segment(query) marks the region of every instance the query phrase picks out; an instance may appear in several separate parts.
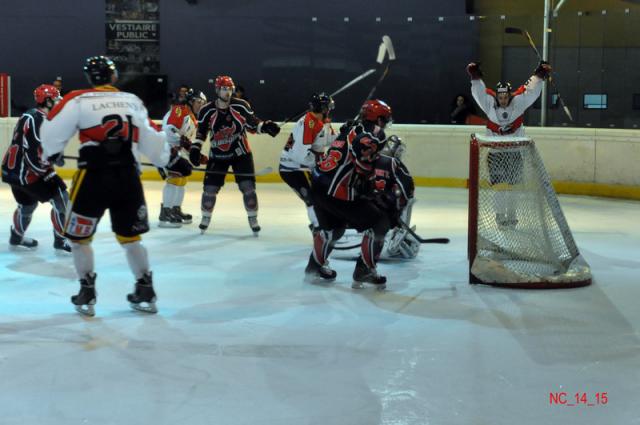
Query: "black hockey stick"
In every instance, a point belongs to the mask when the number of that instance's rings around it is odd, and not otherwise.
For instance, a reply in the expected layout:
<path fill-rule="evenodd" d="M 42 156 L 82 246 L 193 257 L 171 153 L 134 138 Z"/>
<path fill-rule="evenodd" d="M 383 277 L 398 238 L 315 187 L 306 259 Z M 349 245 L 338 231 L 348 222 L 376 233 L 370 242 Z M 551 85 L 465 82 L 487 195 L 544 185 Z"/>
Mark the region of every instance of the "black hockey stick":
<path fill-rule="evenodd" d="M 364 101 L 372 99 L 378 87 L 382 82 L 388 74 L 392 63 L 396 60 L 395 50 L 392 41 L 388 35 L 384 35 L 382 38 L 382 43 L 379 49 L 378 56 L 378 63 L 382 64 L 385 55 L 385 53 L 388 59 L 387 63 L 378 80 L 371 89 Z M 361 109 L 354 118 L 353 121 L 357 121 L 360 117 L 361 113 Z"/>
<path fill-rule="evenodd" d="M 542 57 L 537 48 L 533 40 L 528 31 L 513 27 L 505 27 L 505 33 L 522 35 L 527 39 L 529 44 L 532 48 L 538 57 L 539 61 L 543 61 Z M 572 123 L 574 120 L 571 113 L 569 109 L 566 105 L 555 84 L 553 78 L 549 75 L 548 80 L 552 88 L 556 93 L 559 102 L 564 112 Z"/>
<path fill-rule="evenodd" d="M 451 241 L 447 238 L 422 238 L 418 236 L 415 232 L 404 223 L 400 221 L 400 225 L 408 231 L 416 240 L 422 244 L 446 244 Z M 356 248 L 361 246 L 361 243 L 351 245 L 347 246 L 334 246 L 333 250 L 348 250 Z"/>
<path fill-rule="evenodd" d="M 227 171 L 208 170 L 205 168 L 192 168 L 192 171 L 199 171 L 210 174 L 226 174 L 245 177 L 262 176 L 273 172 L 273 168 L 270 166 L 265 167 L 254 173 L 236 173 L 232 171 L 225 172 Z M 148 166 L 162 169 L 164 167 L 158 167 L 151 163 L 144 162 L 140 162 L 140 165 L 144 166 Z M 66 159 L 78 160 L 79 158 L 76 156 L 68 156 L 66 155 L 62 157 Z"/>

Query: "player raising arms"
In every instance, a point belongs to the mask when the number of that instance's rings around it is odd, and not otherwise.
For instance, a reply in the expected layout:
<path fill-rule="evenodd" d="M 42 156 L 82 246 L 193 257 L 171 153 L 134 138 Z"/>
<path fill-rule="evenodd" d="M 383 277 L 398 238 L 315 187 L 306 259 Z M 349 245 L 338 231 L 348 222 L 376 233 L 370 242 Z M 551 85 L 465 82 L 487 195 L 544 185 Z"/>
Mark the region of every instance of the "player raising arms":
<path fill-rule="evenodd" d="M 58 89 L 51 85 L 40 85 L 34 91 L 34 96 L 37 107 L 29 110 L 22 115 L 16 124 L 11 142 L 2 162 L 2 180 L 11 185 L 11 189 L 18 206 L 13 215 L 13 225 L 10 230 L 11 234 L 9 242 L 11 246 L 21 246 L 34 249 L 39 243 L 35 240 L 24 236 L 39 202 L 50 202 L 52 206 L 51 216 L 54 232 L 54 245 L 55 250 L 71 251 L 71 247 L 63 235 L 64 218 L 68 200 L 68 196 L 65 183 L 56 173 L 51 165 L 43 161 L 41 155 L 42 151 L 40 135 L 40 128 L 47 114 L 59 99 L 60 95 Z"/>
<path fill-rule="evenodd" d="M 197 92 L 189 87 L 185 93 L 179 92 L 176 97 L 177 101 L 163 118 L 162 127 L 163 131 L 176 133 L 180 132 L 184 134 L 179 140 L 173 143 L 171 147 L 179 154 L 184 149 L 188 151 L 195 135 L 197 123 L 196 116 L 207 100 L 206 96 L 201 92 Z M 183 224 L 191 224 L 193 215 L 183 213 L 181 207 L 184 198 L 186 185 L 188 176 L 183 176 L 171 170 L 167 173 L 163 171 L 164 175 L 168 174 L 163 192 L 163 201 L 159 218 L 159 227 L 179 227 Z"/>
<path fill-rule="evenodd" d="M 323 93 L 312 95 L 309 104 L 310 110 L 295 123 L 294 127 L 281 154 L 279 169 L 280 176 L 294 191 L 306 205 L 311 228 L 315 230 L 318 226 L 318 221 L 314 211 L 310 191 L 310 170 L 314 167 L 317 160 L 324 153 L 326 149 L 336 138 L 331 127 L 329 115 L 334 108 L 333 98 Z"/>
<path fill-rule="evenodd" d="M 137 152 L 144 154 L 157 166 L 185 174 L 190 173 L 190 163 L 171 151 L 166 139 L 170 135 L 155 130 L 151 125 L 144 103 L 134 94 L 119 91 L 113 86 L 118 76 L 115 64 L 104 56 L 87 58 L 84 68 L 85 75 L 94 88 L 70 92 L 51 111 L 41 130 L 43 157 L 50 157 L 63 151 L 69 140 L 78 129 L 80 142 L 78 168 L 73 180 L 70 198 L 71 208 L 66 221 L 65 234 L 72 242 L 72 251 L 76 270 L 80 279 L 80 292 L 70 299 L 80 313 L 93 316 L 96 301 L 94 259 L 91 242 L 98 223 L 105 211 L 109 209 L 113 231 L 125 251 L 129 266 L 136 279 L 135 290 L 126 297 L 135 310 L 156 313 L 156 296 L 153 286 L 147 251 L 141 243 L 141 234 L 149 230 L 147 210 L 137 164 Z"/>
<path fill-rule="evenodd" d="M 391 228 L 387 213 L 379 208 L 371 198 L 373 191 L 374 167 L 380 151 L 384 147 L 385 139 L 384 128 L 391 120 L 391 108 L 381 100 L 367 100 L 362 107 L 360 116 L 362 121 L 352 128 L 345 128 L 317 164 L 312 173 L 312 198 L 320 229 L 314 233 L 314 246 L 305 271 L 308 275 L 320 277 L 326 280 L 335 279 L 337 273 L 328 267 L 328 259 L 336 241 L 342 236 L 348 224 L 364 234 L 361 246 L 361 252 L 354 271 L 352 288 L 361 289 L 364 282 L 371 283 L 382 289 L 386 287 L 386 277 L 379 275 L 376 269 L 376 262 L 383 247 L 385 234 Z"/>
<path fill-rule="evenodd" d="M 488 117 L 486 134 L 495 137 L 507 136 L 516 137 L 525 137 L 525 132 L 523 124 L 525 111 L 535 102 L 542 92 L 542 83 L 549 75 L 551 71 L 551 66 L 542 60 L 529 80 L 523 85 L 513 92 L 510 83 L 498 82 L 495 91 L 487 89 L 482 79 L 483 75 L 478 64 L 472 62 L 467 67 L 467 71 L 471 79 L 471 92 L 476 102 Z M 502 152 L 489 152 L 489 168 L 492 185 L 504 184 L 513 185 L 521 182 L 522 164 L 522 156 L 516 149 Z M 516 201 L 511 190 L 497 190 L 495 194 L 496 214 L 496 221 L 499 226 L 515 226 L 518 221 L 516 215 Z"/>
<path fill-rule="evenodd" d="M 200 164 L 202 146 L 209 134 L 211 144 L 209 158 L 207 164 L 201 205 L 202 213 L 202 220 L 199 227 L 203 234 L 209 226 L 217 195 L 224 184 L 229 167 L 236 173 L 235 180 L 243 196 L 244 205 L 247 212 L 249 224 L 255 236 L 261 230 L 257 220 L 258 207 L 253 156 L 251 151 L 246 132 L 265 133 L 275 138 L 280 131 L 280 127 L 272 121 L 262 121 L 254 113 L 249 103 L 244 100 L 232 97 L 236 86 L 230 76 L 218 76 L 215 80 L 216 99 L 203 107 L 199 113 L 196 140 L 192 145 L 190 151 L 190 159 L 193 164 Z"/>

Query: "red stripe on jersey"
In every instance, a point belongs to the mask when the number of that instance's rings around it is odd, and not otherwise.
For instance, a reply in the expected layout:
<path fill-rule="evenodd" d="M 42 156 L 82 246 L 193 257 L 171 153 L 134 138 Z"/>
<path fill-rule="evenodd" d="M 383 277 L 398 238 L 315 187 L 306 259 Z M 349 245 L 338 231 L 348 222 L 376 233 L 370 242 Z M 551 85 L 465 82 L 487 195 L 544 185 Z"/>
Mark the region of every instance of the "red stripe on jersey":
<path fill-rule="evenodd" d="M 335 198 L 343 200 L 349 200 L 349 181 L 352 174 L 353 173 L 349 172 L 343 177 L 337 185 L 333 195 Z"/>
<path fill-rule="evenodd" d="M 323 127 L 323 122 L 315 117 L 311 112 L 308 112 L 305 117 L 303 125 L 303 145 L 309 145 L 313 143 L 316 137 Z"/>
<path fill-rule="evenodd" d="M 96 141 L 98 142 L 104 140 L 106 136 L 107 129 L 101 125 L 85 129 L 81 129 L 79 132 L 79 140 L 81 144 L 87 142 L 92 141 Z"/>
<path fill-rule="evenodd" d="M 499 125 L 489 120 L 487 122 L 486 127 L 496 134 L 505 135 L 512 134 L 523 125 L 524 117 L 523 115 L 514 120 L 507 131 L 502 130 Z"/>
<path fill-rule="evenodd" d="M 522 94 L 525 93 L 526 89 L 527 88 L 523 85 L 521 86 L 513 92 L 512 91 L 512 96 L 517 96 Z"/>
<path fill-rule="evenodd" d="M 496 92 L 494 90 L 487 88 L 485 89 L 485 93 L 493 97 L 496 97 Z"/>
<path fill-rule="evenodd" d="M 241 114 L 236 111 L 231 107 L 230 106 L 230 111 L 233 117 L 237 119 L 242 125 L 243 127 L 246 123 L 246 120 Z"/>

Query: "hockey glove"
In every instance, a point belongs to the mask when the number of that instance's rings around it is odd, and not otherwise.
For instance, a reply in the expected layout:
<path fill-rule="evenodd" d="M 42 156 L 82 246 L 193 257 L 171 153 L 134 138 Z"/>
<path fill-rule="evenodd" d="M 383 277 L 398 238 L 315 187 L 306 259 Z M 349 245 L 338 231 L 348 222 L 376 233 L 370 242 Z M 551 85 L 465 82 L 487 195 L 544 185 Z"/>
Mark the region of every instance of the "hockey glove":
<path fill-rule="evenodd" d="M 65 165 L 65 161 L 61 151 L 60 152 L 49 157 L 46 161 L 47 163 L 61 167 Z"/>
<path fill-rule="evenodd" d="M 172 154 L 168 163 L 166 167 L 170 174 L 177 175 L 184 177 L 191 175 L 192 170 L 192 166 L 188 161 L 177 154 Z"/>
<path fill-rule="evenodd" d="M 266 133 L 273 137 L 275 137 L 279 134 L 280 130 L 280 128 L 275 122 L 268 120 L 262 123 L 261 131 L 262 133 Z"/>
<path fill-rule="evenodd" d="M 191 147 L 192 144 L 190 140 L 187 138 L 183 136 L 180 139 L 180 147 L 181 147 L 187 151 L 189 151 Z"/>
<path fill-rule="evenodd" d="M 480 68 L 480 63 L 472 62 L 468 64 L 466 69 L 468 73 L 472 80 L 480 79 L 484 76 Z"/>
<path fill-rule="evenodd" d="M 344 134 L 349 133 L 349 132 L 353 126 L 354 127 L 356 125 L 356 121 L 352 120 L 347 120 L 339 129 L 339 133 L 342 134 Z"/>
<path fill-rule="evenodd" d="M 61 177 L 57 175 L 53 169 L 48 172 L 43 176 L 43 180 L 46 185 L 51 187 L 57 190 L 59 188 L 63 191 L 67 189 L 67 186 Z"/>
<path fill-rule="evenodd" d="M 549 63 L 545 61 L 541 61 L 538 66 L 534 72 L 535 75 L 544 80 L 546 80 L 549 76 L 552 70 L 552 68 L 549 64 Z"/>
<path fill-rule="evenodd" d="M 198 166 L 201 162 L 201 144 L 199 143 L 193 143 L 190 148 L 189 157 L 190 162 L 194 165 Z"/>

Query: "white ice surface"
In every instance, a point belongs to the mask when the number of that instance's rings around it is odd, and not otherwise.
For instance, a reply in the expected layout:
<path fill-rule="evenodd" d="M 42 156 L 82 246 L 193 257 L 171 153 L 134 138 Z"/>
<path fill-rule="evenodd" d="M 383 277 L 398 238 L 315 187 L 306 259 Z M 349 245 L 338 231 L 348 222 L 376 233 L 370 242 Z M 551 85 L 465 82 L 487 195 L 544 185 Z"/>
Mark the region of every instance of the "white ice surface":
<path fill-rule="evenodd" d="M 161 183 L 148 181 L 145 186 L 153 227 L 143 238 L 151 257 L 160 314 L 151 317 L 130 311 L 124 298 L 134 284 L 123 252 L 112 235 L 108 218 L 104 219 L 95 238 L 98 299 L 96 318 L 86 320 L 75 313 L 68 299 L 78 288 L 71 257 L 53 254 L 48 204 L 39 206 L 28 234 L 41 242 L 36 252 L 11 252 L 4 242 L 0 249 L 0 424 L 173 424 L 319 425 L 508 424 L 640 424 L 640 278 L 640 202 L 562 196 L 561 203 L 582 253 L 592 267 L 596 282 L 591 287 L 552 291 L 512 290 L 468 285 L 466 254 L 466 190 L 419 188 L 413 219 L 422 237 L 451 237 L 451 245 L 424 245 L 416 261 L 381 264 L 378 269 L 389 277 L 388 292 L 350 290 L 353 261 L 332 259 L 339 276 L 333 285 L 321 286 L 302 282 L 311 243 L 304 206 L 285 185 L 263 184 L 258 186 L 262 232 L 257 239 L 250 234 L 240 196 L 234 183 L 223 188 L 208 234 L 198 234 L 200 185 L 189 184 L 184 210 L 197 216 L 194 224 L 178 229 L 157 229 Z M 571 407 L 550 405 L 549 394 L 556 391 L 585 392 L 593 403 L 597 392 L 607 392 L 608 405 Z M 6 184 L 0 190 L 0 221 L 7 240 L 14 203 Z"/>

